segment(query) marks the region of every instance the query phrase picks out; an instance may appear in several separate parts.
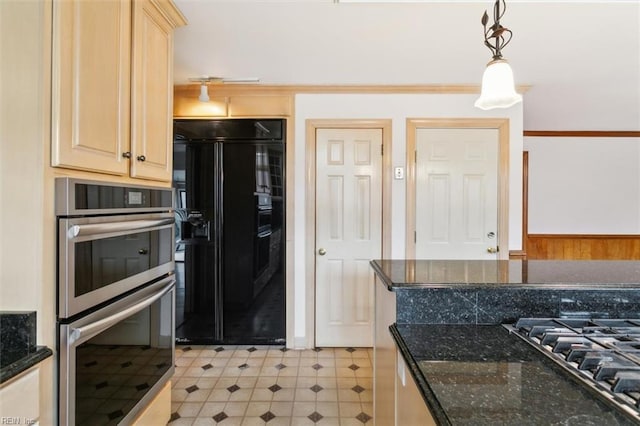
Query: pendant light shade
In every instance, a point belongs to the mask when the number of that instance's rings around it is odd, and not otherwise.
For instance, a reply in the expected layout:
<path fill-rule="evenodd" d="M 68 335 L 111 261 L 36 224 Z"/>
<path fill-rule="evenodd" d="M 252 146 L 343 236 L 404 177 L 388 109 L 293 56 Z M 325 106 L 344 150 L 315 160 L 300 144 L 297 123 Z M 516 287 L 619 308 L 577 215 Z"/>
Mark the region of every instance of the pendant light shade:
<path fill-rule="evenodd" d="M 484 29 L 485 46 L 489 48 L 493 55 L 492 60 L 488 63 L 483 75 L 481 93 L 480 98 L 476 101 L 474 105 L 479 108 L 484 110 L 488 110 L 496 108 L 508 108 L 522 101 L 522 96 L 515 92 L 515 87 L 513 73 L 509 64 L 502 56 L 502 49 L 511 41 L 512 35 L 512 31 L 500 24 L 500 20 L 503 16 L 506 9 L 506 5 L 505 0 L 496 0 L 493 9 L 493 24 L 489 25 L 489 16 L 487 12 L 483 14 L 481 22 Z"/>
<path fill-rule="evenodd" d="M 488 110 L 496 108 L 508 108 L 522 101 L 522 96 L 517 93 L 516 94 L 512 69 L 506 60 L 502 59 L 498 59 L 488 63 L 483 75 L 482 82 L 481 94 L 474 104 L 477 108 Z"/>
<path fill-rule="evenodd" d="M 206 84 L 202 84 L 200 87 L 200 94 L 198 99 L 202 102 L 208 102 L 210 99 L 208 93 L 208 89 Z"/>

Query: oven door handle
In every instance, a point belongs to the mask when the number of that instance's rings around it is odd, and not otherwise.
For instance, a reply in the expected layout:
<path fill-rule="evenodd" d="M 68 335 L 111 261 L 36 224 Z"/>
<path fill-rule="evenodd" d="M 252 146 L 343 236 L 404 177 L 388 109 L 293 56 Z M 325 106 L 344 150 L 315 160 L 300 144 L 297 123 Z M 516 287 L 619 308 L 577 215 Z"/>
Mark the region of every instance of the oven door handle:
<path fill-rule="evenodd" d="M 166 219 L 146 220 L 138 220 L 118 222 L 100 223 L 96 224 L 74 225 L 70 226 L 67 232 L 68 238 L 72 239 L 79 236 L 96 235 L 118 232 L 136 230 L 141 230 L 154 227 L 173 224 L 175 220 L 174 218 L 164 218 Z"/>
<path fill-rule="evenodd" d="M 68 340 L 70 345 L 75 342 L 84 337 L 92 337 L 105 330 L 124 319 L 142 310 L 151 305 L 169 292 L 175 284 L 175 279 L 169 278 L 169 283 L 159 291 L 139 302 L 115 314 L 85 326 L 76 328 L 71 328 Z"/>

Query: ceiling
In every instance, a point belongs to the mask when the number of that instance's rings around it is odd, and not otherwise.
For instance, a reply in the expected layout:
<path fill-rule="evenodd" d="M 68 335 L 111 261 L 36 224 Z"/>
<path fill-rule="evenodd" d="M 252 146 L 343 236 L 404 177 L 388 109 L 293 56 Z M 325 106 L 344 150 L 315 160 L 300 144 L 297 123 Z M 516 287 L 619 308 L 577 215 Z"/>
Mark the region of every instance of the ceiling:
<path fill-rule="evenodd" d="M 328 0 L 253 1 L 247 0 L 174 0 L 187 19 L 189 25 L 176 29 L 174 79 L 176 84 L 187 84 L 190 77 L 217 76 L 234 78 L 257 77 L 264 84 L 397 85 L 412 84 L 479 84 L 484 67 L 491 57 L 490 51 L 483 45 L 483 29 L 480 21 L 485 8 L 491 13 L 492 1 L 471 1 L 373 2 L 362 0 L 349 0 L 338 3 Z M 502 51 L 514 70 L 516 84 L 532 86 L 524 97 L 524 130 L 640 130 L 640 0 L 614 1 L 538 1 L 507 0 L 507 10 L 500 23 L 514 31 L 513 41 Z"/>

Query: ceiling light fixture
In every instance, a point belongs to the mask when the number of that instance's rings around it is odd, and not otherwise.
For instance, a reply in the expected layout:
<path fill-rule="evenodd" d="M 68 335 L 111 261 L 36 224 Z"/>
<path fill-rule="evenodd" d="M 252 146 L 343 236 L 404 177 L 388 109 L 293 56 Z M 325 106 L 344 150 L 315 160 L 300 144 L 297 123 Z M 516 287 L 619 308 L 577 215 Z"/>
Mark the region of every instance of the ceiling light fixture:
<path fill-rule="evenodd" d="M 208 94 L 208 88 L 206 84 L 207 83 L 202 83 L 200 87 L 200 94 L 198 98 L 200 102 L 207 102 L 211 99 L 210 98 Z"/>
<path fill-rule="evenodd" d="M 515 92 L 513 73 L 509 64 L 502 56 L 502 50 L 511 40 L 513 32 L 499 23 L 506 10 L 506 5 L 505 0 L 496 0 L 494 5 L 493 14 L 494 24 L 487 28 L 489 17 L 486 10 L 484 13 L 481 21 L 484 28 L 485 45 L 490 49 L 493 55 L 492 60 L 488 63 L 483 75 L 482 82 L 481 95 L 476 101 L 474 105 L 479 108 L 484 110 L 488 110 L 496 108 L 508 108 L 522 101 L 522 96 Z"/>
<path fill-rule="evenodd" d="M 229 78 L 206 76 L 195 78 L 189 78 L 189 81 L 194 82 L 200 83 L 200 93 L 198 99 L 202 102 L 208 102 L 210 99 L 208 91 L 208 85 L 211 83 L 255 83 L 259 82 L 259 78 Z"/>

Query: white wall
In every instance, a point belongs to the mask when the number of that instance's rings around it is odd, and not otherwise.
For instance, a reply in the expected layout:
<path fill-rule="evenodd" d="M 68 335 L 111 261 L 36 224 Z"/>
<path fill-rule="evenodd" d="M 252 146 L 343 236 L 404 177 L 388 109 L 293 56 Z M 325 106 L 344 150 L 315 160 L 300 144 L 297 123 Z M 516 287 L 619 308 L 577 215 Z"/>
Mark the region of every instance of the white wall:
<path fill-rule="evenodd" d="M 406 118 L 479 118 L 510 118 L 509 229 L 509 250 L 521 250 L 522 181 L 523 115 L 522 104 L 509 109 L 484 112 L 472 106 L 478 95 L 406 94 L 308 94 L 295 96 L 295 166 L 293 172 L 295 176 L 295 203 L 297 207 L 295 221 L 295 266 L 294 277 L 295 287 L 295 341 L 300 342 L 311 337 L 305 335 L 305 301 L 308 296 L 305 291 L 305 217 L 304 213 L 306 172 L 305 163 L 306 119 L 392 119 L 392 167 L 406 167 Z M 403 258 L 405 250 L 405 210 L 406 180 L 393 179 L 391 193 L 391 227 L 392 241 L 391 254 L 393 258 Z"/>
<path fill-rule="evenodd" d="M 47 1 L 0 1 L 0 104 L 0 311 L 37 311 L 37 344 L 47 346 L 55 350 L 55 285 L 54 268 L 44 269 L 44 263 L 53 266 L 55 253 L 47 247 L 54 247 L 53 222 L 52 209 L 47 209 L 44 181 L 47 152 L 50 142 L 49 110 L 50 100 L 50 61 L 51 3 Z M 39 364 L 39 425 L 54 424 L 57 411 L 56 402 L 55 351 L 54 356 Z M 20 392 L 20 389 L 8 388 L 8 392 Z"/>
<path fill-rule="evenodd" d="M 524 143 L 525 149 L 529 151 L 529 234 L 640 234 L 640 138 L 560 137 L 526 137 Z"/>
<path fill-rule="evenodd" d="M 0 201 L 2 205 L 0 213 L 0 311 L 37 311 L 38 329 L 37 339 L 39 344 L 51 344 L 53 334 L 42 330 L 42 306 L 52 301 L 42 301 L 43 200 L 44 144 L 46 136 L 43 124 L 45 110 L 43 97 L 42 76 L 44 65 L 45 40 L 43 20 L 44 8 L 41 2 L 0 2 L 0 54 L 1 60 L 0 75 Z"/>

